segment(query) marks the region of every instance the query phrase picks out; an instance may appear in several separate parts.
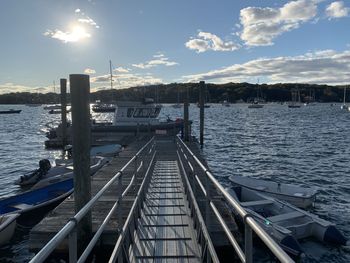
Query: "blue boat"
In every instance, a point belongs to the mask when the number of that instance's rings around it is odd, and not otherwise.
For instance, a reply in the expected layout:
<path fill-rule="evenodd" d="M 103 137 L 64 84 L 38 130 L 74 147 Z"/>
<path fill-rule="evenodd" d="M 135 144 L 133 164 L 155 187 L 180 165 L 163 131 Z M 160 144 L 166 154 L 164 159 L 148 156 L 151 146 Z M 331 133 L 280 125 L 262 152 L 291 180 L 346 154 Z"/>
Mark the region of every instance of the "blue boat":
<path fill-rule="evenodd" d="M 19 213 L 20 215 L 17 219 L 17 224 L 25 227 L 29 227 L 33 226 L 41 220 L 44 215 L 55 207 L 73 192 L 73 179 L 67 180 L 52 184 L 46 187 L 34 190 L 30 190 L 21 194 L 13 196 L 0 200 L 0 215 Z"/>

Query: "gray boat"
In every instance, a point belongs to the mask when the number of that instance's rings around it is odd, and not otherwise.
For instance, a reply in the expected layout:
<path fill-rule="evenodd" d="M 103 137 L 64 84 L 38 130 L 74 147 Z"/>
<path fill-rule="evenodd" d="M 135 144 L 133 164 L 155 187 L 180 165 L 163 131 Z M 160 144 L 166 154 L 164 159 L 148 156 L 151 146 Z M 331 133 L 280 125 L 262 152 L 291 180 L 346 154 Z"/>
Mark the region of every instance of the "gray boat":
<path fill-rule="evenodd" d="M 316 199 L 316 196 L 318 191 L 316 187 L 307 187 L 296 185 L 280 183 L 264 180 L 247 177 L 237 176 L 230 176 L 228 179 L 237 185 L 245 187 L 262 193 L 290 203 L 300 208 L 307 208 L 313 205 Z"/>
<path fill-rule="evenodd" d="M 348 241 L 333 223 L 324 220 L 315 215 L 298 208 L 290 204 L 262 194 L 244 187 L 237 186 L 226 189 L 240 204 L 260 225 L 286 252 L 298 256 L 304 252 L 298 241 L 305 238 L 312 238 L 321 242 L 330 243 L 336 245 L 348 245 Z"/>

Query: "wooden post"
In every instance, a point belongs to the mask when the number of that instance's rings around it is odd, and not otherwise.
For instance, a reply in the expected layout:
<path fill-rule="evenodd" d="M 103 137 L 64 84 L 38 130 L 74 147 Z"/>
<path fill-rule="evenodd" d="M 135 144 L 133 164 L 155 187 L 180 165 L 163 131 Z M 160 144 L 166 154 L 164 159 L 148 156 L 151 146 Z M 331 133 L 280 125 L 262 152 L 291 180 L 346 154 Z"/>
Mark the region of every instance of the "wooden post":
<path fill-rule="evenodd" d="M 67 86 L 66 88 L 67 80 L 65 79 L 60 79 L 60 83 L 61 99 L 61 115 L 62 141 L 62 148 L 64 148 L 66 146 L 67 142 L 67 121 L 66 114 L 67 114 L 66 110 L 67 100 L 66 101 Z"/>
<path fill-rule="evenodd" d="M 90 165 L 90 139 L 91 135 L 89 98 L 90 90 L 89 75 L 77 74 L 72 74 L 70 77 L 70 88 L 72 104 L 72 130 L 73 152 L 74 178 L 74 186 L 75 214 L 91 199 L 91 188 Z M 78 249 L 79 251 L 88 244 L 92 231 L 92 223 L 91 212 L 89 212 L 78 225 Z"/>
<path fill-rule="evenodd" d="M 199 86 L 199 95 L 200 113 L 200 143 L 201 147 L 203 147 L 204 131 L 204 99 L 205 87 L 205 83 L 204 81 L 200 81 Z"/>
<path fill-rule="evenodd" d="M 184 141 L 189 141 L 189 96 L 188 87 L 186 87 L 186 91 L 187 93 L 185 97 L 184 106 Z"/>

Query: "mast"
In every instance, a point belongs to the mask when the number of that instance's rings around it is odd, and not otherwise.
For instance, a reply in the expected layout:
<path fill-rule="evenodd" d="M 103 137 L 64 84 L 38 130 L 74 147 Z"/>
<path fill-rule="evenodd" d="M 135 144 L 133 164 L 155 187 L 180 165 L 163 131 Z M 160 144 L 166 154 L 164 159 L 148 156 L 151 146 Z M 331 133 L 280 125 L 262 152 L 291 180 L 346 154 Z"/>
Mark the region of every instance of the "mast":
<path fill-rule="evenodd" d="M 343 101 L 344 106 L 346 102 L 346 84 L 344 87 L 344 92 Z"/>
<path fill-rule="evenodd" d="M 109 61 L 110 67 L 110 81 L 111 89 L 113 89 L 113 81 L 112 68 L 112 64 L 111 60 Z"/>

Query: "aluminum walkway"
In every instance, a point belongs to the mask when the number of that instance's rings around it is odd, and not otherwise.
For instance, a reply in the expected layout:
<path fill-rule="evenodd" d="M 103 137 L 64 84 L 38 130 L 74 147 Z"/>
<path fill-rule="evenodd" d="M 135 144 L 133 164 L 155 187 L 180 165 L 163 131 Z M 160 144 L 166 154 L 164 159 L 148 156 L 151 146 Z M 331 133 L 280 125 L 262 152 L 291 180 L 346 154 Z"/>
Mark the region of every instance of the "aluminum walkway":
<path fill-rule="evenodd" d="M 138 223 L 138 227 L 134 237 L 134 244 L 130 250 L 130 262 L 200 262 L 200 249 L 195 237 L 196 237 L 195 231 L 193 227 L 193 223 L 188 206 L 187 199 L 185 194 L 177 160 L 170 161 L 157 161 L 151 177 L 149 187 L 146 194 L 146 199 L 143 204 L 143 208 L 141 212 L 141 217 Z"/>

